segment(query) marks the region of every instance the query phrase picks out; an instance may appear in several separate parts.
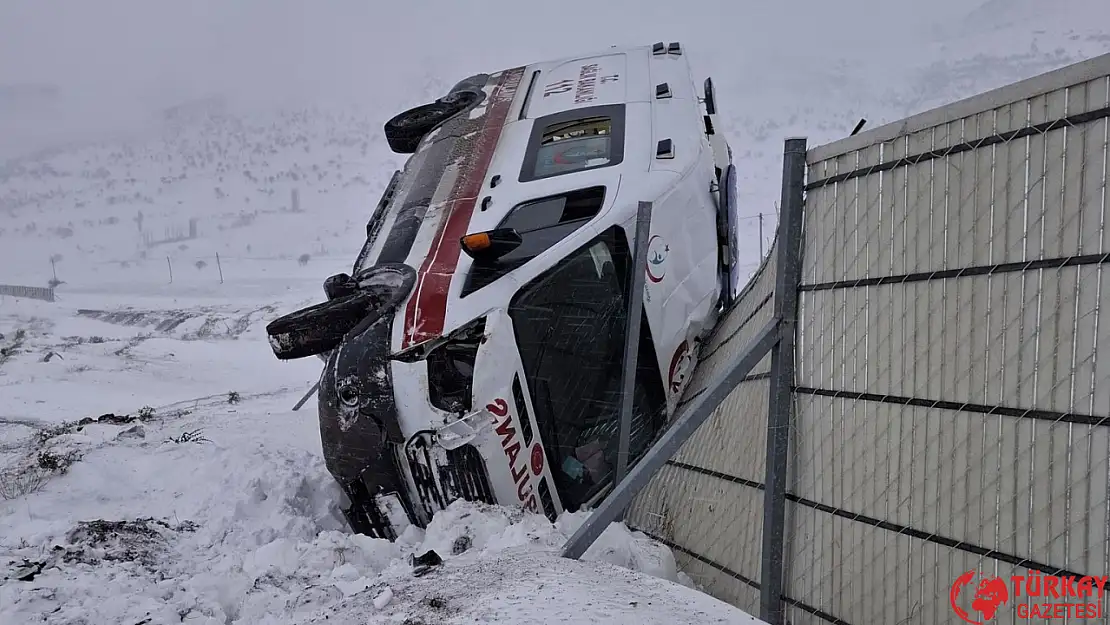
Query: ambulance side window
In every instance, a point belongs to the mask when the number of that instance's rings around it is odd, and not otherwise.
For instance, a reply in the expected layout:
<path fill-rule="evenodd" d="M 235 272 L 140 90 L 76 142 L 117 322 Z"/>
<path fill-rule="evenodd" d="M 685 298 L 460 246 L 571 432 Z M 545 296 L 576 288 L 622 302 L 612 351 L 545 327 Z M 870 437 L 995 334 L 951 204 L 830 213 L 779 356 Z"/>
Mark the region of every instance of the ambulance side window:
<path fill-rule="evenodd" d="M 605 200 L 605 187 L 597 186 L 525 202 L 514 207 L 498 226 L 498 228 L 513 228 L 520 234 L 522 242 L 519 247 L 496 261 L 473 264 L 464 284 L 462 298 L 495 281 L 539 255 L 589 222 L 599 211 Z"/>
<path fill-rule="evenodd" d="M 587 170 L 616 165 L 623 161 L 624 129 L 624 105 L 607 105 L 565 111 L 539 118 L 535 120 L 519 178 L 520 183 Z"/>

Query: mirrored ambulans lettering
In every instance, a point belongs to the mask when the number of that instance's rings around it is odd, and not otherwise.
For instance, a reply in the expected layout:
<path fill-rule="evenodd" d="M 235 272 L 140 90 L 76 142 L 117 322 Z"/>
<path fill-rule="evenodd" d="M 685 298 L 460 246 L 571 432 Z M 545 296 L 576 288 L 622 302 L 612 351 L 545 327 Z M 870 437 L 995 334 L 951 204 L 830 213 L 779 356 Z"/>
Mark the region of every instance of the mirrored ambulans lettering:
<path fill-rule="evenodd" d="M 618 81 L 620 77 L 619 74 L 600 76 L 601 66 L 595 62 L 581 66 L 577 80 L 563 79 L 544 85 L 543 98 L 574 90 L 575 94 L 574 104 L 579 104 L 591 102 L 597 99 L 596 93 L 597 85 Z"/>
<path fill-rule="evenodd" d="M 569 91 L 574 87 L 574 81 L 569 79 L 565 79 L 545 85 L 543 97 L 547 97 Z"/>
<path fill-rule="evenodd" d="M 594 63 L 581 66 L 574 102 L 577 104 L 592 101 L 596 99 L 595 93 L 597 76 L 599 69 L 598 64 Z"/>
<path fill-rule="evenodd" d="M 538 504 L 529 475 L 529 463 L 526 457 L 522 462 L 521 453 L 522 446 L 516 430 L 512 425 L 512 417 L 509 413 L 507 402 L 503 399 L 499 398 L 485 407 L 494 417 L 495 431 L 501 438 L 501 446 L 508 460 L 510 473 L 517 488 L 518 499 L 524 508 L 534 512 L 538 512 Z"/>
<path fill-rule="evenodd" d="M 599 77 L 600 67 L 597 63 L 593 63 L 581 66 L 574 102 L 576 104 L 595 101 L 597 84 L 599 83 L 603 84 L 619 80 L 619 74 L 608 75 Z"/>

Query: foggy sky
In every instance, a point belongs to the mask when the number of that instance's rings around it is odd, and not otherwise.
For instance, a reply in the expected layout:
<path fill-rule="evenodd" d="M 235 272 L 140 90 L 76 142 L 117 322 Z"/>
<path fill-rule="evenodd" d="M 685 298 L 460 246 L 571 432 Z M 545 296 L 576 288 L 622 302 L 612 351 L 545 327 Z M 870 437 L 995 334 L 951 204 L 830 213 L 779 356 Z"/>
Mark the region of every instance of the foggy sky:
<path fill-rule="evenodd" d="M 65 120 L 52 123 L 56 135 L 76 130 L 137 126 L 150 111 L 190 98 L 220 93 L 252 107 L 295 101 L 397 101 L 429 73 L 451 83 L 463 76 L 615 45 L 679 40 L 685 43 L 696 69 L 750 83 L 753 87 L 821 73 L 822 64 L 833 58 L 891 62 L 890 46 L 899 45 L 912 56 L 914 42 L 926 42 L 938 27 L 958 25 L 982 0 L 840 0 L 832 3 L 815 0 L 563 0 L 557 3 L 532 0 L 401 0 L 391 3 L 369 0 L 1 0 L 0 5 L 0 85 L 24 82 L 56 85 L 65 92 Z M 1044 11 L 1056 11 L 1074 0 L 1045 3 L 1015 0 L 1006 5 L 1042 6 Z M 1089 22 L 1089 16 L 1075 15 L 1077 26 Z M 10 131 L 0 143 L 15 143 Z M 25 124 L 22 135 L 34 134 Z"/>
<path fill-rule="evenodd" d="M 741 59 L 784 44 L 790 37 L 802 44 L 796 55 L 814 54 L 833 47 L 838 51 L 873 48 L 878 38 L 898 36 L 946 4 L 958 13 L 968 8 L 966 0 L 895 3 L 877 0 L 758 2 L 735 0 L 605 0 L 546 2 L 523 0 L 401 0 L 392 4 L 371 0 L 71 0 L 5 0 L 0 3 L 0 82 L 48 82 L 105 102 L 173 100 L 210 91 L 222 91 L 261 99 L 314 93 L 322 97 L 368 97 L 376 90 L 402 88 L 392 81 L 425 64 L 450 72 L 488 70 L 615 44 L 681 39 L 705 54 L 729 54 Z"/>

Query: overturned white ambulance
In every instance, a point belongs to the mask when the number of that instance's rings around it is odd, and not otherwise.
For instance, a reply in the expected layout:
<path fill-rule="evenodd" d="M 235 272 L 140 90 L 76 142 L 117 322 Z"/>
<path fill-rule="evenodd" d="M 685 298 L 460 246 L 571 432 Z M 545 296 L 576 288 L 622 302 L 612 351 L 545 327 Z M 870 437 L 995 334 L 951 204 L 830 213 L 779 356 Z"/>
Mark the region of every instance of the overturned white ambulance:
<path fill-rule="evenodd" d="M 392 539 L 410 523 L 425 526 L 433 513 L 457 498 L 524 507 L 551 517 L 592 504 L 611 488 L 617 448 L 621 372 L 633 271 L 646 272 L 630 459 L 633 465 L 668 423 L 696 360 L 699 344 L 733 296 L 735 280 L 734 171 L 729 147 L 714 129 L 716 106 L 711 79 L 698 88 L 679 43 L 659 43 L 476 75 L 460 82 L 439 100 L 399 114 L 384 126 L 392 150 L 412 155 L 402 171 L 395 172 L 367 225 L 367 241 L 351 272 L 326 280 L 327 302 L 279 318 L 267 327 L 274 354 L 283 359 L 319 356 L 327 360 L 319 386 L 319 416 L 326 464 L 347 495 L 346 514 L 353 531 Z M 653 201 L 647 266 L 632 267 L 637 204 Z"/>

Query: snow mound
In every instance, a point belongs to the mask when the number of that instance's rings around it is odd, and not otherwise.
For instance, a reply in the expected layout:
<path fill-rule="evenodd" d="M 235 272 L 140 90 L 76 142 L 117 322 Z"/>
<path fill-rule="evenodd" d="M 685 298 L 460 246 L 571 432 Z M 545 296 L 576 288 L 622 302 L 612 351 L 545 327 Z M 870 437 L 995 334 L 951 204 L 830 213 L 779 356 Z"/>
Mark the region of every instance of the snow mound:
<path fill-rule="evenodd" d="M 255 479 L 238 493 L 225 480 L 209 503 L 222 500 L 221 509 L 209 508 L 206 523 L 148 518 L 80 521 L 64 532 L 47 531 L 36 547 L 3 547 L 21 558 L 9 561 L 9 573 L 0 586 L 0 621 L 63 624 L 95 622 L 153 625 L 178 622 L 217 624 L 403 623 L 421 625 L 479 622 L 657 623 L 759 622 L 707 595 L 651 574 L 678 579 L 670 551 L 619 525 L 611 526 L 582 562 L 560 558 L 558 552 L 568 536 L 563 532 L 584 520 L 584 514 L 558 524 L 524 511 L 458 501 L 436 516 L 426 531 L 414 527 L 394 543 L 326 528 L 330 512 L 312 502 L 311 492 L 321 487 L 285 474 L 269 481 Z M 433 549 L 443 562 L 416 576 L 411 562 Z"/>
<path fill-rule="evenodd" d="M 374 587 L 343 600 L 316 615 L 295 622 L 301 625 L 348 623 L 427 625 L 448 625 L 470 623 L 498 623 L 502 625 L 532 625 L 540 623 L 635 625 L 660 625 L 728 623 L 761 623 L 756 619 L 703 593 L 604 562 L 572 561 L 550 552 L 535 552 L 523 547 L 504 550 L 490 557 L 457 559 L 422 577 L 384 575 Z"/>
<path fill-rule="evenodd" d="M 211 625 L 346 622 L 448 623 L 501 618 L 507 613 L 581 616 L 593 623 L 632 622 L 704 623 L 731 613 L 730 622 L 745 622 L 747 615 L 691 590 L 668 549 L 621 525 L 612 525 L 586 554 L 587 563 L 559 559 L 558 551 L 589 513 L 566 515 L 555 522 L 522 510 L 458 501 L 436 516 L 426 530 L 411 528 L 394 543 L 349 533 L 337 508 L 340 495 L 322 460 L 315 413 L 288 411 L 302 391 L 304 369 L 286 367 L 269 359 L 256 327 L 241 336 L 253 349 L 232 349 L 234 342 L 176 332 L 138 342 L 147 326 L 86 318 L 61 305 L 49 311 L 18 306 L 0 317 L 11 351 L 0 375 L 17 391 L 0 424 L 0 623 L 161 625 L 175 623 Z M 73 414 L 79 405 L 104 409 L 129 400 L 135 405 L 156 404 L 132 411 L 80 417 Z M 417 576 L 413 562 L 433 550 L 443 562 Z M 67 389 L 65 401 L 46 393 L 64 379 Z M 575 611 L 557 604 L 568 599 L 594 607 Z M 237 392 L 212 394 L 223 383 Z"/>

